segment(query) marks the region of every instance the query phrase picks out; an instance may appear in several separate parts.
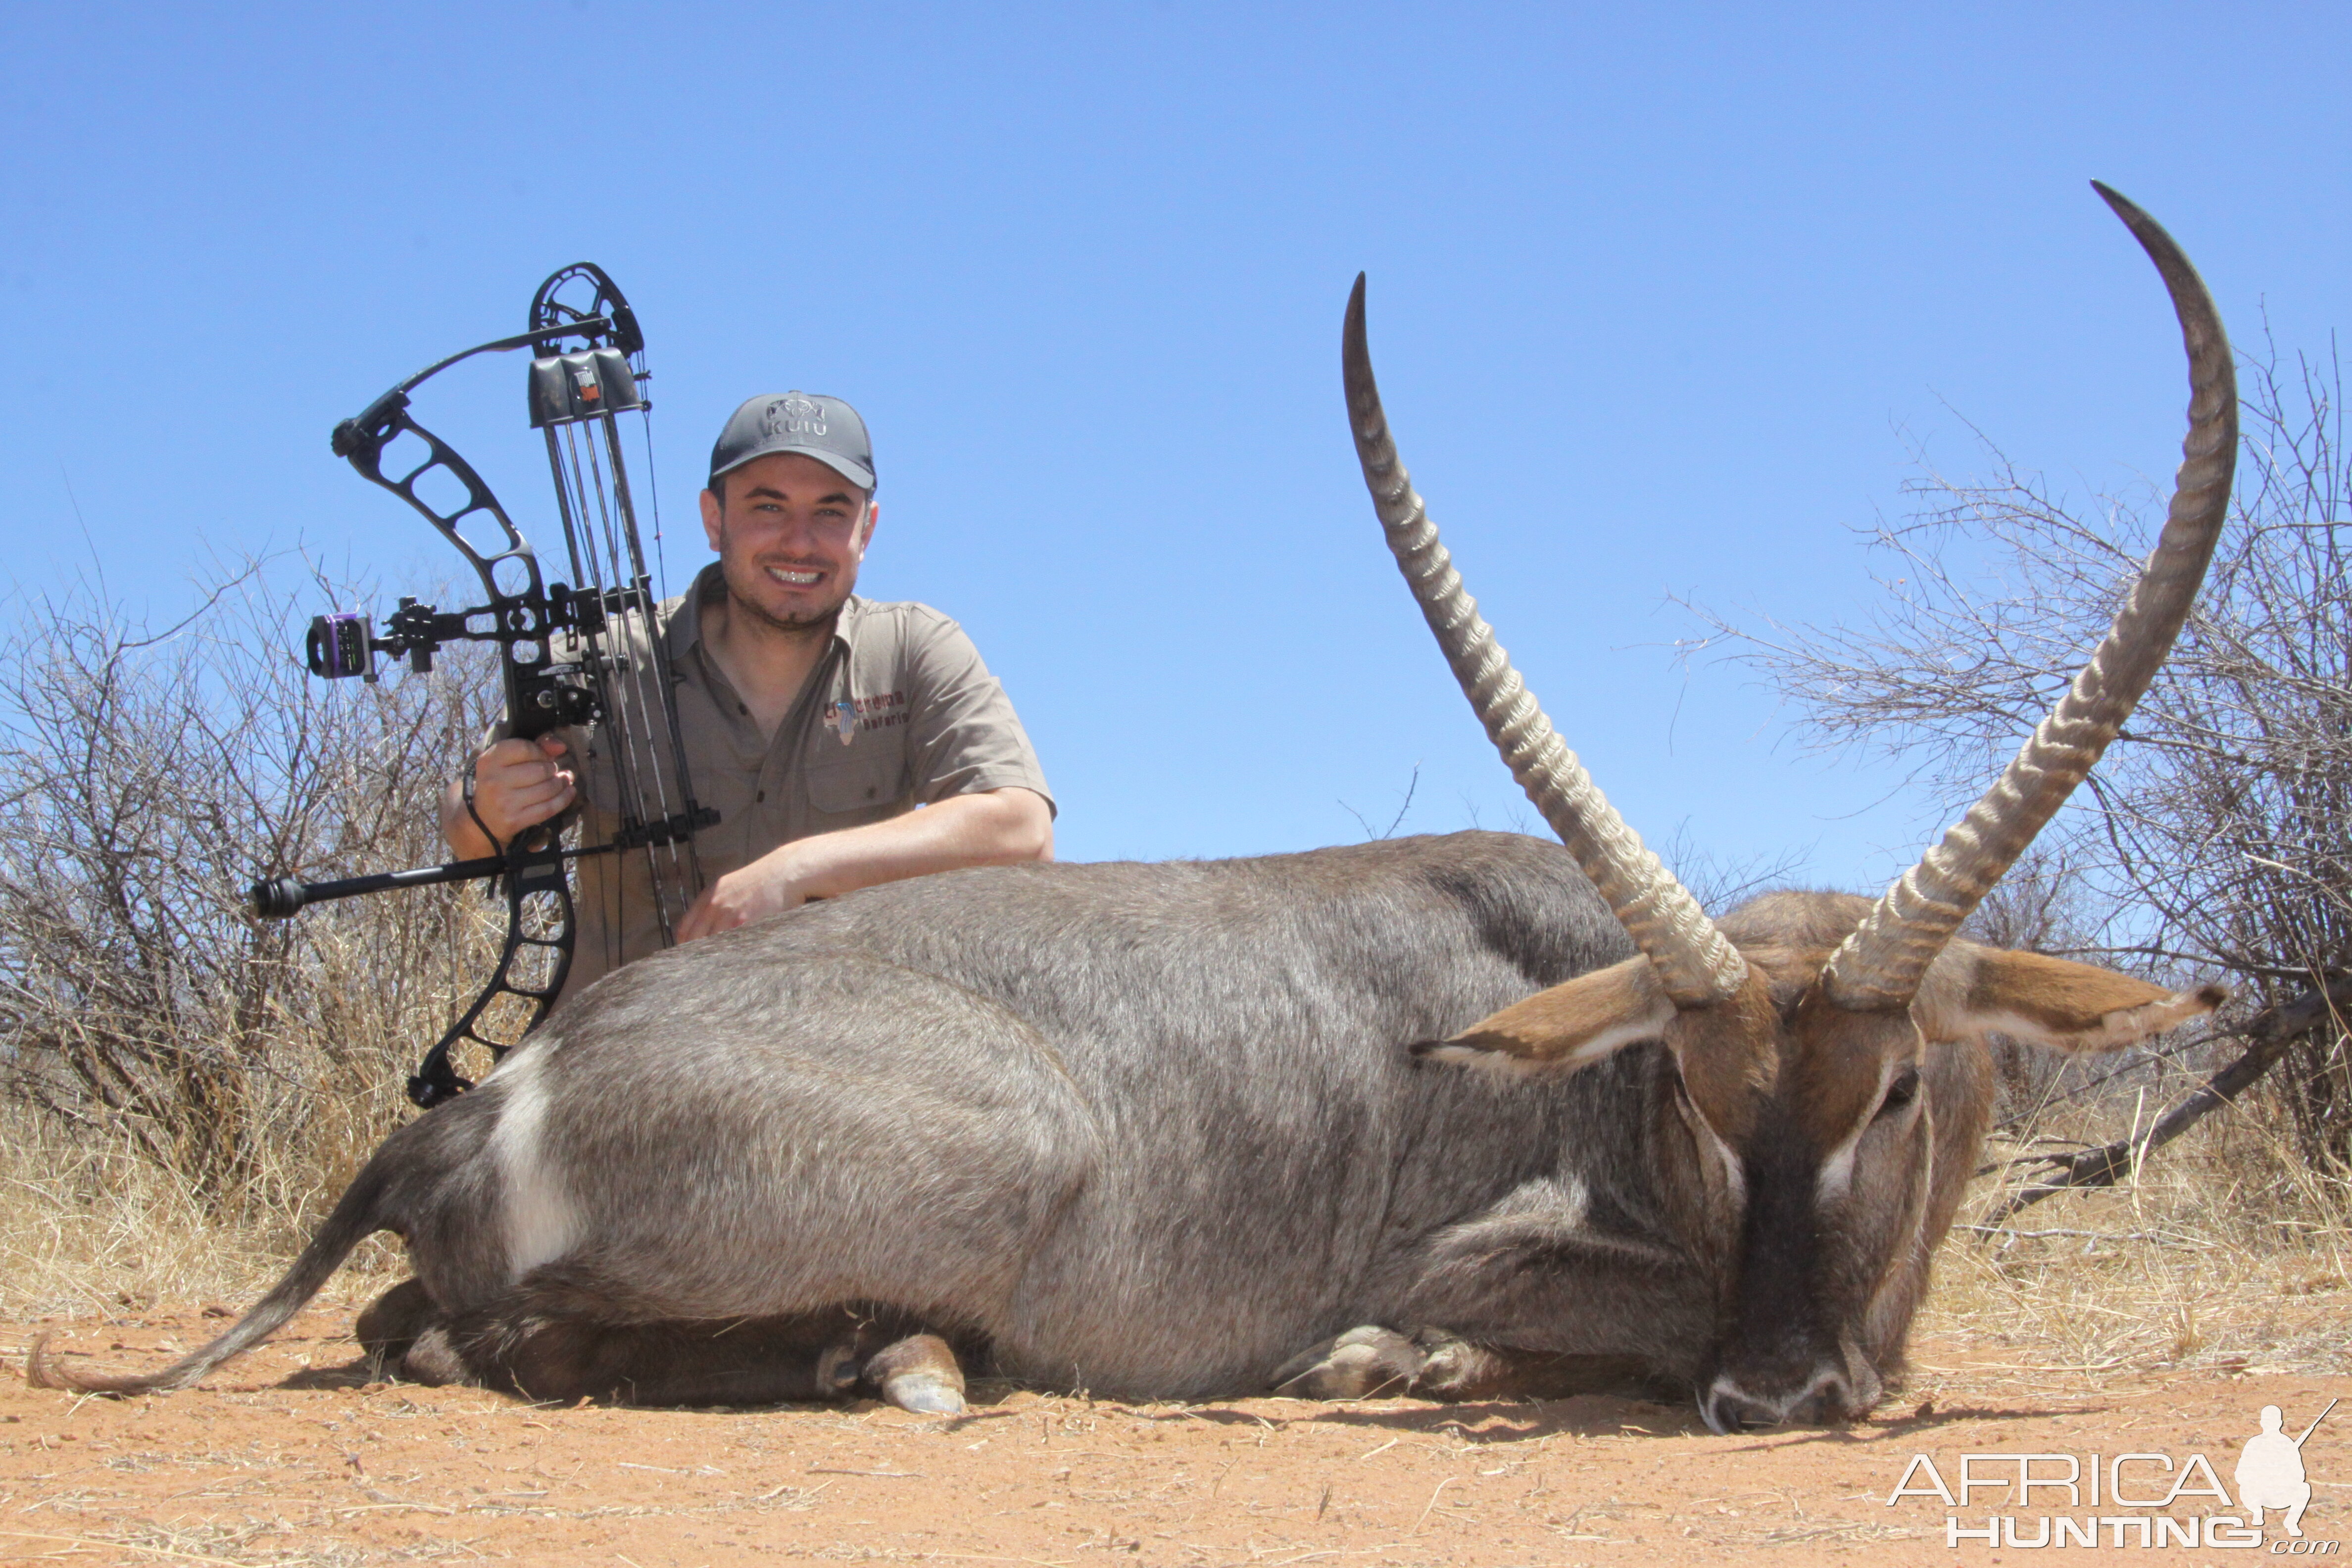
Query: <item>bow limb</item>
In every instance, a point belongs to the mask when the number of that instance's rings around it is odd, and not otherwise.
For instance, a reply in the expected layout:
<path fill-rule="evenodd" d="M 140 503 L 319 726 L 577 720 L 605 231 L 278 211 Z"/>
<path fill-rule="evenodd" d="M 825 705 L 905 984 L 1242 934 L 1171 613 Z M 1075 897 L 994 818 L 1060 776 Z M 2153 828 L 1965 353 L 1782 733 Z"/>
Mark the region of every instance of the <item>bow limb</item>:
<path fill-rule="evenodd" d="M 410 1099 L 427 1110 L 471 1088 L 472 1082 L 457 1074 L 448 1058 L 458 1044 L 472 1043 L 487 1047 L 495 1061 L 538 1026 L 551 1010 L 569 973 L 576 936 L 575 910 L 560 848 L 551 844 L 542 849 L 510 851 L 503 879 L 509 918 L 503 948 L 489 982 L 459 1017 L 426 1054 L 406 1085 Z M 488 1032 L 485 1016 L 501 997 L 513 997 L 530 1008 L 529 1021 L 509 1039 L 494 1039 Z"/>
<path fill-rule="evenodd" d="M 417 670 L 429 669 L 431 654 L 442 639 L 495 640 L 499 646 L 510 732 L 526 739 L 593 719 L 587 694 L 558 679 L 552 636 L 570 617 L 568 602 L 550 596 L 534 551 L 472 465 L 409 414 L 406 394 L 395 391 L 335 428 L 332 446 L 364 478 L 404 500 L 467 560 L 482 583 L 488 602 L 483 609 L 455 616 L 416 615 L 408 604 L 387 619 L 386 647 L 407 653 Z M 425 447 L 425 459 L 404 473 L 388 477 L 382 466 L 386 448 L 404 436 L 415 437 Z M 419 484 L 437 472 L 463 489 L 464 503 L 445 512 L 419 493 Z M 461 525 L 479 516 L 491 520 L 503 536 L 505 547 L 487 555 L 464 535 Z"/>
<path fill-rule="evenodd" d="M 405 391 L 395 390 L 335 429 L 333 446 L 363 478 L 402 498 L 472 564 L 489 600 L 484 609 L 447 616 L 409 603 L 388 617 L 385 645 L 425 670 L 441 641 L 456 638 L 498 642 L 509 732 L 525 739 L 595 718 L 594 694 L 559 679 L 553 634 L 572 618 L 567 598 L 550 596 L 534 552 L 475 468 L 410 415 Z M 568 975 L 576 942 L 577 921 L 559 837 L 540 829 L 506 848 L 501 881 L 508 906 L 507 932 L 490 980 L 428 1052 L 406 1087 L 413 1101 L 428 1109 L 471 1087 L 450 1064 L 450 1051 L 462 1043 L 479 1044 L 497 1059 L 544 1020 Z M 383 467 L 385 450 L 402 437 L 415 437 L 425 448 L 424 461 L 392 476 Z M 463 503 L 445 511 L 420 493 L 420 485 L 438 473 L 462 490 Z M 460 531 L 468 521 L 485 518 L 497 524 L 505 547 L 487 554 Z M 514 998 L 528 1013 L 520 1030 L 492 1029 L 492 1008 L 503 998 Z"/>

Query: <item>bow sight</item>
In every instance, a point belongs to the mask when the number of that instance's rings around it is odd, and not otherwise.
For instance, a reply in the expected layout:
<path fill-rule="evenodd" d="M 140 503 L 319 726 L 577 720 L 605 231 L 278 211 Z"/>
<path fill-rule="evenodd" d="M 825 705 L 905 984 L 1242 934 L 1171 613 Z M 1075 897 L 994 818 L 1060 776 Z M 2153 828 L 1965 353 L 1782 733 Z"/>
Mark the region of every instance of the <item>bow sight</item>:
<path fill-rule="evenodd" d="M 413 1100 L 428 1107 L 469 1087 L 446 1060 L 453 1045 L 472 1040 L 499 1057 L 545 1016 L 562 987 L 572 952 L 575 921 L 564 862 L 581 857 L 643 850 L 666 941 L 702 883 L 690 839 L 719 816 L 694 801 L 675 709 L 672 676 L 639 533 L 617 416 L 647 411 L 643 334 L 626 300 L 602 268 L 582 262 L 551 276 L 533 297 L 528 331 L 460 350 L 396 385 L 333 431 L 332 448 L 367 479 L 406 500 L 473 564 L 489 602 L 453 613 L 403 596 L 378 633 L 366 615 L 341 612 L 314 617 L 304 641 L 307 667 L 320 678 L 376 680 L 378 655 L 427 672 L 445 644 L 486 641 L 499 648 L 509 735 L 528 740 L 559 729 L 593 727 L 612 798 L 595 803 L 602 840 L 567 845 L 552 824 L 526 831 L 493 857 L 331 881 L 265 880 L 251 889 L 255 914 L 284 919 L 309 903 L 398 888 L 501 878 L 510 910 L 506 944 L 491 983 L 431 1051 L 408 1086 Z M 545 439 L 573 583 L 544 584 L 534 551 L 471 465 L 409 415 L 411 392 L 441 371 L 480 353 L 531 350 L 527 388 L 530 423 Z M 495 1039 L 485 1015 L 501 995 L 524 1003 L 529 1021 Z M 461 531 L 488 520 L 501 537 L 487 554 Z M 458 504 L 439 508 L 418 489 L 428 480 L 441 495 L 454 483 Z M 422 455 L 388 476 L 385 458 L 414 447 Z"/>

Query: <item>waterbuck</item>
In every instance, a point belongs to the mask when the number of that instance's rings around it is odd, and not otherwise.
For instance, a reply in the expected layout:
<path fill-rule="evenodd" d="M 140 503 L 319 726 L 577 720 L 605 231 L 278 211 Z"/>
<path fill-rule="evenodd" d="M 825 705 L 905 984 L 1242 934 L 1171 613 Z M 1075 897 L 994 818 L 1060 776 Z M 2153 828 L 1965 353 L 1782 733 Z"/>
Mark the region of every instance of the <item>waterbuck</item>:
<path fill-rule="evenodd" d="M 362 1316 L 362 1340 L 410 1377 L 488 1383 L 536 1397 L 747 1404 L 873 1390 L 913 1410 L 960 1409 L 963 1366 L 1118 1397 L 1537 1394 L 1634 1379 L 1691 1390 L 1714 1427 L 1853 1417 L 1881 1396 L 1983 1135 L 1990 1100 L 1987 1035 L 2074 1052 L 2122 1047 L 2210 1009 L 2221 997 L 1955 939 L 1958 925 L 2084 775 L 2147 684 L 2183 620 L 2223 519 L 2237 439 L 2231 354 L 2209 296 L 2168 236 L 2101 186 L 2164 277 L 2183 328 L 2193 390 L 2186 458 L 2162 542 L 2083 674 L 1982 801 L 1881 899 L 1783 892 L 1712 921 L 1617 816 L 1549 727 L 1465 594 L 1391 446 L 1367 354 L 1360 278 L 1343 330 L 1347 403 L 1365 476 L 1391 547 L 1459 679 L 1511 769 L 1566 845 L 1479 832 L 1228 862 L 1005 867 L 877 888 L 668 951 L 610 974 L 554 1016 L 477 1089 L 391 1135 L 276 1288 L 222 1338 L 156 1374 L 120 1378 L 59 1369 L 37 1349 L 28 1374 L 53 1386 L 137 1392 L 185 1386 L 279 1326 L 373 1231 L 402 1235 L 416 1274 Z"/>

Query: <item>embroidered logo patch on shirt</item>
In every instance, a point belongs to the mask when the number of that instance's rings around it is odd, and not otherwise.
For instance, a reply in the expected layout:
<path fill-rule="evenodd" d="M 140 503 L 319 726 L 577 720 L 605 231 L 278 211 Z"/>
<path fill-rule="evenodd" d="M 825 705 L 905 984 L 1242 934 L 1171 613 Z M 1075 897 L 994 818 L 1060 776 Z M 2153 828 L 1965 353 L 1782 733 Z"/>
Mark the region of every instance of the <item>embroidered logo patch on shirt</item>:
<path fill-rule="evenodd" d="M 842 744 L 845 746 L 851 743 L 857 727 L 857 717 L 855 705 L 851 700 L 844 700 L 835 703 L 833 723 Z"/>

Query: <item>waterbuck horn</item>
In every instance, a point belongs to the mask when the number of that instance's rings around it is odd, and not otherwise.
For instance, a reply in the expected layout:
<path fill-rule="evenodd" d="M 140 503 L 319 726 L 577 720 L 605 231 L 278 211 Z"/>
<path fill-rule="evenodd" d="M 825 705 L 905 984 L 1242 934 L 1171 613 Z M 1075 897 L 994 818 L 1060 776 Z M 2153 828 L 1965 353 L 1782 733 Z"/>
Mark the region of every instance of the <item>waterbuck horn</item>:
<path fill-rule="evenodd" d="M 1668 996 L 1681 1008 L 1709 1006 L 1737 993 L 1746 976 L 1746 963 L 1688 892 L 1615 811 L 1550 725 L 1467 594 L 1396 452 L 1380 400 L 1367 347 L 1364 277 L 1360 274 L 1350 297 L 1343 334 L 1343 369 L 1350 424 L 1365 479 L 1392 552 L 1461 687 L 1514 776 L 1570 850 L 1657 972 Z"/>
<path fill-rule="evenodd" d="M 2189 425 L 2166 525 L 2139 580 L 2084 668 L 1995 784 L 1914 868 L 1898 879 L 1832 956 L 1823 973 L 1824 987 L 1835 1003 L 1857 1012 L 1907 1005 L 1927 968 L 1980 900 L 2021 854 L 2098 760 L 2153 679 L 2181 627 L 2218 541 L 2230 500 L 2238 438 L 2238 400 L 2231 352 L 2213 301 L 2191 264 L 2166 231 L 2126 198 L 2094 181 L 2095 188 L 2130 229 L 2161 274 L 2179 319 L 2189 363 Z"/>

